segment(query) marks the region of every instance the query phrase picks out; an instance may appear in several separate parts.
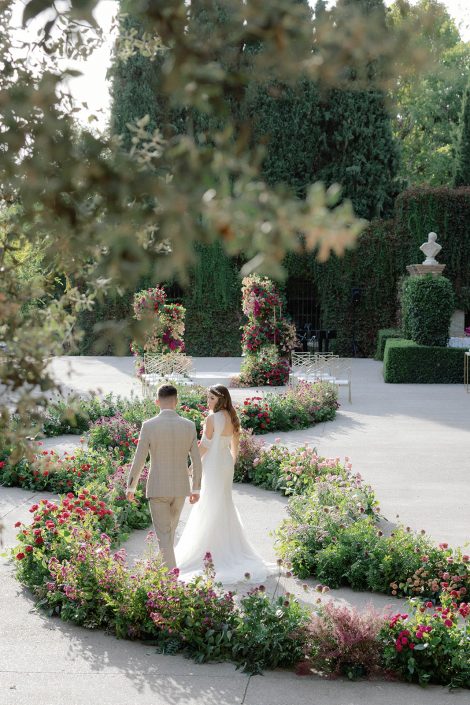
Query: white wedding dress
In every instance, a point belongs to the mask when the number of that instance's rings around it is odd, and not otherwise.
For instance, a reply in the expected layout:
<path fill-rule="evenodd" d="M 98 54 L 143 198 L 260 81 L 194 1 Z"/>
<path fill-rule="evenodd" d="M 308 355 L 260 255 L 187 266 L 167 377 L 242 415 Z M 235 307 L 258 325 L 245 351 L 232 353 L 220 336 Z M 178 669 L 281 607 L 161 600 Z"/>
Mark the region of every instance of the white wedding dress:
<path fill-rule="evenodd" d="M 204 555 L 210 552 L 216 573 L 216 580 L 229 585 L 246 580 L 245 575 L 249 574 L 249 582 L 263 582 L 268 574 L 275 572 L 275 567 L 265 563 L 248 541 L 238 512 L 232 499 L 232 486 L 234 470 L 234 462 L 230 447 L 232 436 L 222 435 L 225 427 L 225 416 L 223 410 L 213 414 L 214 430 L 212 440 L 203 434 L 201 444 L 208 449 L 202 459 L 203 470 L 200 497 L 199 501 L 193 505 L 186 525 L 175 549 L 176 563 L 180 571 L 180 579 L 186 582 L 203 573 Z"/>

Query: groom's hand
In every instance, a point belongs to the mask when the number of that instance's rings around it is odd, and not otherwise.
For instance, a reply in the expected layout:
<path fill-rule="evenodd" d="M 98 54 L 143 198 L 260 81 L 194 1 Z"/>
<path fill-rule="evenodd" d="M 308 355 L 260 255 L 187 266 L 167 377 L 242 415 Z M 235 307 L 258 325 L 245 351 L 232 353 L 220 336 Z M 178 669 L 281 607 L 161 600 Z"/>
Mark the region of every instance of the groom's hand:
<path fill-rule="evenodd" d="M 127 500 L 131 502 L 134 502 L 135 500 L 135 493 L 131 491 L 127 491 L 126 496 Z"/>
<path fill-rule="evenodd" d="M 189 498 L 190 505 L 191 504 L 195 504 L 199 499 L 199 493 L 192 493 Z"/>

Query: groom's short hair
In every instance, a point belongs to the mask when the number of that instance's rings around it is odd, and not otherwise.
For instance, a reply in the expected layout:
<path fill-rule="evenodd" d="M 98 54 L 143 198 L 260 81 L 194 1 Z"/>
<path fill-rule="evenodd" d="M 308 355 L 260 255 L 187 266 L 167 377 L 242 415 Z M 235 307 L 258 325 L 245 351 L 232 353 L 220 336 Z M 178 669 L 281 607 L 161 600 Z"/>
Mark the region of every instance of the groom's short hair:
<path fill-rule="evenodd" d="M 172 385 L 168 384 L 164 384 L 159 387 L 157 391 L 157 397 L 160 401 L 160 399 L 167 399 L 173 397 L 177 397 L 177 389 Z"/>

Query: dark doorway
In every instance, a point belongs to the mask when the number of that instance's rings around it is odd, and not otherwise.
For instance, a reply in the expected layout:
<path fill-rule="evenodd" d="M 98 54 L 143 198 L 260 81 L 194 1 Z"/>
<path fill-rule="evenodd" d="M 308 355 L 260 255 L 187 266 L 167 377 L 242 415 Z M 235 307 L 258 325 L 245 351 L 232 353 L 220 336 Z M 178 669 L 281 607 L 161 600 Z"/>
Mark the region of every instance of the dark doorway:
<path fill-rule="evenodd" d="M 310 331 L 320 329 L 320 308 L 318 300 L 316 288 L 313 282 L 309 279 L 289 278 L 286 285 L 287 310 L 296 325 L 298 331 L 302 332 L 309 329 Z"/>
<path fill-rule="evenodd" d="M 183 289 L 177 282 L 173 282 L 163 284 L 167 297 L 167 303 L 178 303 L 182 304 L 185 293 Z"/>

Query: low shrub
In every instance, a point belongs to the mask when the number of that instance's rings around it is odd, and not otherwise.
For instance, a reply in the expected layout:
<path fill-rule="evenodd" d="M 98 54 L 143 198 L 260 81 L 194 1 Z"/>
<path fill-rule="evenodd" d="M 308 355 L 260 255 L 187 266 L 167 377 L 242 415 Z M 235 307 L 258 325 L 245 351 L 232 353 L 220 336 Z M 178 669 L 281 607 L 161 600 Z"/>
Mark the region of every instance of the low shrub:
<path fill-rule="evenodd" d="M 242 427 L 251 429 L 256 433 L 261 434 L 273 431 L 285 431 L 295 429 L 307 428 L 317 423 L 333 420 L 339 406 L 336 387 L 326 382 L 311 383 L 301 382 L 294 388 L 280 394 L 273 393 L 267 394 L 263 397 L 258 396 L 245 399 L 243 403 L 237 406 Z"/>
<path fill-rule="evenodd" d="M 401 339 L 396 340 L 388 339 L 386 343 L 384 357 L 384 381 L 390 383 L 410 383 L 435 384 L 463 383 L 464 350 L 460 349 L 418 345 L 414 341 Z"/>
<path fill-rule="evenodd" d="M 424 603 L 410 602 L 410 614 L 396 614 L 384 625 L 380 633 L 381 648 L 384 666 L 405 680 L 425 685 L 429 683 L 444 684 L 452 688 L 470 687 L 470 635 L 468 622 L 470 607 L 469 603 L 462 603 L 459 607 L 448 592 L 441 595 L 441 605 L 436 607 L 431 601 Z"/>
<path fill-rule="evenodd" d="M 387 329 L 380 329 L 377 334 L 377 345 L 375 354 L 374 359 L 380 361 L 384 360 L 384 355 L 385 347 L 387 340 L 391 338 L 404 338 L 402 331 L 398 329 L 389 328 Z"/>
<path fill-rule="evenodd" d="M 253 435 L 252 429 L 242 429 L 240 433 L 239 450 L 237 459 L 235 464 L 234 477 L 234 482 L 249 482 L 254 464 L 255 459 L 258 457 L 264 445 L 260 439 Z"/>
<path fill-rule="evenodd" d="M 313 615 L 308 626 L 309 633 L 307 659 L 299 668 L 297 672 L 304 673 L 314 671 L 347 677 L 351 680 L 364 677 L 376 676 L 382 672 L 382 654 L 380 636 L 386 618 L 371 607 L 362 612 L 346 605 L 339 605 L 329 601 L 319 607 L 318 612 Z"/>
<path fill-rule="evenodd" d="M 304 608 L 291 596 L 283 596 L 273 599 L 267 596 L 263 586 L 259 586 L 240 599 L 240 611 L 237 617 L 236 640 L 233 646 L 233 657 L 244 671 L 255 674 L 267 669 L 293 666 L 301 660 L 304 654 L 307 637 L 305 626 L 308 620 L 308 611 Z"/>
<path fill-rule="evenodd" d="M 124 463 L 132 458 L 138 441 L 139 433 L 139 427 L 137 423 L 128 421 L 119 413 L 110 417 L 103 417 L 94 422 L 90 428 L 88 440 L 89 446 L 96 449 L 103 448 L 116 449 Z"/>
<path fill-rule="evenodd" d="M 262 397 L 252 397 L 244 400 L 243 405 L 238 405 L 237 410 L 239 415 L 241 426 L 246 429 L 250 429 L 255 433 L 261 434 L 276 430 L 274 424 L 269 403 Z"/>

